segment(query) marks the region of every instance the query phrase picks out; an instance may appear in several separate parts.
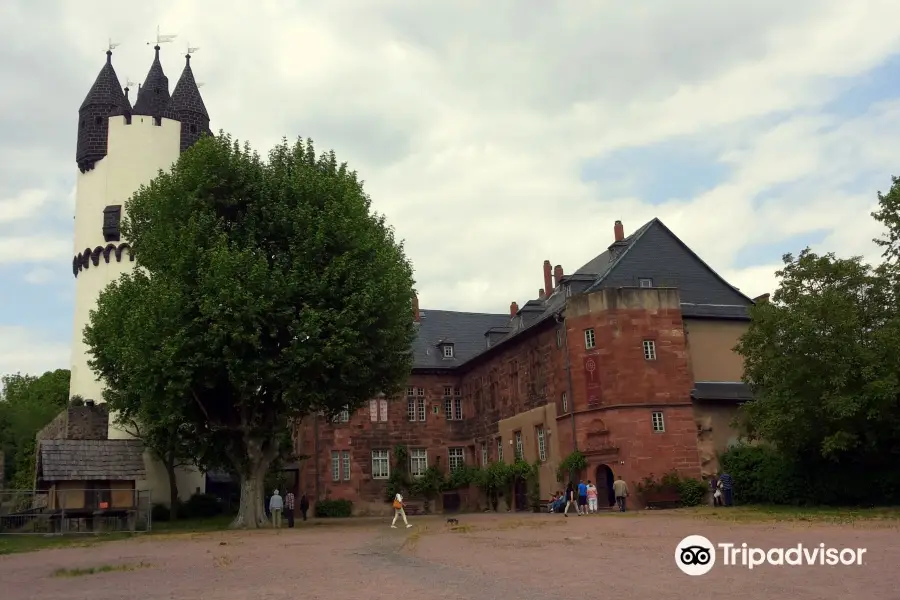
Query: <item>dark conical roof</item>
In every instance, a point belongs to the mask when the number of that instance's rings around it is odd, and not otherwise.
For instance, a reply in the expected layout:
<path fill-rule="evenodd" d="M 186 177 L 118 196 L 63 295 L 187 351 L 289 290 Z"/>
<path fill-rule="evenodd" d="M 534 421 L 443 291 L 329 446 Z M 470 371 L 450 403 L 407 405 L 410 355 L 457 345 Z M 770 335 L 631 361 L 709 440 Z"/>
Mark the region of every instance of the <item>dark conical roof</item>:
<path fill-rule="evenodd" d="M 110 116 L 129 115 L 133 113 L 133 109 L 130 100 L 128 96 L 129 88 L 125 86 L 124 93 L 121 105 L 115 108 L 110 112 Z"/>
<path fill-rule="evenodd" d="M 159 58 L 160 46 L 154 46 L 155 57 L 143 84 L 140 89 L 134 107 L 134 114 L 153 116 L 158 117 L 162 115 L 170 99 L 168 79 L 164 73 Z"/>
<path fill-rule="evenodd" d="M 174 114 L 189 113 L 193 113 L 201 115 L 208 120 L 210 118 L 204 103 L 190 65 L 190 53 L 186 57 L 186 65 L 179 79 L 171 96 L 171 100 L 168 106 L 168 112 Z"/>
<path fill-rule="evenodd" d="M 89 107 L 107 106 L 111 108 L 123 106 L 126 101 L 116 73 L 111 63 L 112 52 L 107 50 L 107 60 L 85 98 L 78 111 L 82 111 Z"/>

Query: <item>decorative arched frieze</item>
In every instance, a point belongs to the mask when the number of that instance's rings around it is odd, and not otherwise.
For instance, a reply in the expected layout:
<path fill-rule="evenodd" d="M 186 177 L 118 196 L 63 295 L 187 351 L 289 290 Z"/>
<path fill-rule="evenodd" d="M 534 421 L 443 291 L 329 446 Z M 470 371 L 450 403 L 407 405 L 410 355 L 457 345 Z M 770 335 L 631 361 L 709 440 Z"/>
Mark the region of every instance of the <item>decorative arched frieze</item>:
<path fill-rule="evenodd" d="M 131 261 L 135 261 L 134 254 L 132 247 L 127 243 L 116 244 L 109 244 L 104 247 L 100 246 L 93 249 L 87 248 L 82 252 L 74 256 L 72 264 L 73 274 L 76 278 L 79 272 L 90 268 L 91 262 L 95 266 L 99 266 L 101 257 L 104 262 L 108 264 L 114 255 L 116 262 L 121 262 L 124 255 Z"/>

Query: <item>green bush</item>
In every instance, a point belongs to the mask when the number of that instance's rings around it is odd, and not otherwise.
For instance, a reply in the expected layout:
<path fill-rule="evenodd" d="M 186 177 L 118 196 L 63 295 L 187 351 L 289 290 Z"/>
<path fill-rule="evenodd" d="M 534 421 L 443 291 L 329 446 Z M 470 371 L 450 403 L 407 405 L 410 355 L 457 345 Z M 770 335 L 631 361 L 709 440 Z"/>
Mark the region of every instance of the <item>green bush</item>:
<path fill-rule="evenodd" d="M 327 499 L 316 502 L 315 507 L 315 516 L 319 518 L 343 518 L 352 516 L 352 502 L 348 500 L 338 499 L 334 500 Z"/>
<path fill-rule="evenodd" d="M 179 511 L 180 518 L 191 518 L 193 519 L 213 517 L 222 514 L 223 510 L 222 504 L 220 500 L 217 496 L 210 494 L 200 494 L 194 493 L 183 506 L 183 510 Z"/>
<path fill-rule="evenodd" d="M 151 512 L 151 518 L 152 522 L 168 522 L 170 519 L 170 511 L 169 507 L 161 503 L 157 503 L 152 505 Z"/>
<path fill-rule="evenodd" d="M 706 494 L 708 490 L 708 484 L 696 479 L 688 478 L 680 478 L 677 485 L 681 505 L 686 507 L 697 506 L 703 503 Z"/>

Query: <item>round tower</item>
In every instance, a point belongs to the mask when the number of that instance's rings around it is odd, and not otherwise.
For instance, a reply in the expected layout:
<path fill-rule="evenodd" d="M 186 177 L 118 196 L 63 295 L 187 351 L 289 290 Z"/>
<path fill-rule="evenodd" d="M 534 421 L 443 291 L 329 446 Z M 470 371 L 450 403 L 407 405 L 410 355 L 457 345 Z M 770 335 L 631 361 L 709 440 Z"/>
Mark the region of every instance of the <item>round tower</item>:
<path fill-rule="evenodd" d="M 182 123 L 174 118 L 175 114 L 191 115 L 183 106 L 205 108 L 188 64 L 175 90 L 192 102 L 179 103 L 177 112 L 169 110 L 174 98 L 169 95 L 168 82 L 159 60 L 159 46 L 155 46 L 153 63 L 132 107 L 112 65 L 111 52 L 107 52 L 107 60 L 80 108 L 76 158 L 78 167 L 75 216 L 73 274 L 76 279 L 71 364 L 70 395 L 80 395 L 86 400 L 103 401 L 101 384 L 87 362 L 89 357 L 83 338 L 83 332 L 101 291 L 124 272 L 133 268 L 135 258 L 129 245 L 120 232 L 120 225 L 127 210 L 127 202 L 140 186 L 148 184 L 160 170 L 169 170 L 186 146 Z M 125 433 L 115 428 L 111 420 L 109 433 L 111 438 L 126 437 Z M 189 125 L 185 125 L 190 143 L 196 140 Z M 204 128 L 208 131 L 208 115 Z"/>

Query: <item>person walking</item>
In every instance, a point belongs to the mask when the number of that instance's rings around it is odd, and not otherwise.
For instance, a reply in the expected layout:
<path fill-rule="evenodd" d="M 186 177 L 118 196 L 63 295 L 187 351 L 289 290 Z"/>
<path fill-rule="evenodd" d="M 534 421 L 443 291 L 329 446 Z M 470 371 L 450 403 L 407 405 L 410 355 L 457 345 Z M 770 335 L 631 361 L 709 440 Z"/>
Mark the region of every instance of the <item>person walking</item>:
<path fill-rule="evenodd" d="M 273 527 L 280 528 L 281 524 L 282 511 L 284 506 L 282 497 L 280 496 L 279 491 L 275 489 L 269 501 L 269 509 L 272 516 Z"/>
<path fill-rule="evenodd" d="M 626 499 L 628 495 L 627 484 L 620 476 L 613 482 L 613 489 L 617 504 L 620 512 L 626 512 Z"/>
<path fill-rule="evenodd" d="M 563 512 L 564 517 L 567 517 L 569 508 L 574 506 L 578 515 L 578 511 L 575 499 L 575 490 L 573 485 L 571 482 L 567 485 L 566 492 L 566 503 L 565 508 Z"/>
<path fill-rule="evenodd" d="M 589 479 L 587 487 L 588 511 L 590 513 L 598 513 L 598 492 L 596 487 Z"/>
<path fill-rule="evenodd" d="M 719 488 L 719 482 L 714 473 L 709 479 L 709 487 L 712 497 L 713 506 L 716 507 L 721 506 L 722 503 L 721 498 L 722 494 Z"/>
<path fill-rule="evenodd" d="M 587 514 L 587 486 L 582 479 L 578 486 L 578 514 Z"/>
<path fill-rule="evenodd" d="M 307 493 L 303 493 L 300 500 L 300 509 L 303 521 L 307 521 L 307 513 L 309 509 L 309 500 L 306 494 Z"/>
<path fill-rule="evenodd" d="M 408 522 L 404 508 L 403 498 L 401 494 L 397 493 L 394 498 L 393 502 L 394 514 L 393 520 L 391 524 L 391 528 L 396 528 L 396 523 L 398 516 L 402 516 L 403 521 L 407 528 L 413 527 Z"/>
<path fill-rule="evenodd" d="M 719 475 L 719 481 L 723 494 L 724 506 L 729 507 L 733 506 L 733 480 L 731 475 L 726 472 Z"/>
<path fill-rule="evenodd" d="M 294 527 L 294 520 L 295 498 L 293 492 L 288 492 L 284 498 L 285 510 L 285 515 L 287 519 L 289 529 Z"/>

